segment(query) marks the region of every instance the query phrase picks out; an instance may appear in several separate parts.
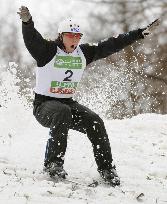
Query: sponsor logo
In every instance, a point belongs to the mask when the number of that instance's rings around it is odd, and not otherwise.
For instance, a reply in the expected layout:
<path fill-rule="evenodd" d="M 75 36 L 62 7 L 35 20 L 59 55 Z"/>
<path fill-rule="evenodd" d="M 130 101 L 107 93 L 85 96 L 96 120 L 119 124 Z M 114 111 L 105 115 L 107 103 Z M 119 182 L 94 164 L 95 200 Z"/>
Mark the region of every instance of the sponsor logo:
<path fill-rule="evenodd" d="M 78 83 L 79 82 L 63 82 L 53 81 L 52 80 L 51 85 L 49 92 L 53 93 L 66 94 L 74 94 L 76 90 Z"/>
<path fill-rule="evenodd" d="M 78 84 L 78 82 L 64 82 L 52 81 L 51 83 L 51 87 L 55 87 L 68 88 L 76 88 Z"/>
<path fill-rule="evenodd" d="M 50 91 L 51 93 L 64 94 L 74 94 L 75 93 L 75 89 L 71 88 L 57 88 L 53 87 L 53 89 L 51 86 Z"/>
<path fill-rule="evenodd" d="M 81 57 L 65 56 L 60 56 L 56 55 L 55 60 L 54 67 L 57 68 L 72 69 L 82 69 L 82 61 Z"/>

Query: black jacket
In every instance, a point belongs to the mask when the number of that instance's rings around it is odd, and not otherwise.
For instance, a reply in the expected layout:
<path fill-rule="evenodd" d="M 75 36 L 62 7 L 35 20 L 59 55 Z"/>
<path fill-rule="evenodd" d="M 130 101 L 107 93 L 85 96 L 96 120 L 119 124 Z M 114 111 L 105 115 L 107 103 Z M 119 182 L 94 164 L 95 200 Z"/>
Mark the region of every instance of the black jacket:
<path fill-rule="evenodd" d="M 144 38 L 142 34 L 143 29 L 137 29 L 139 30 L 134 30 L 127 33 L 121 34 L 117 36 L 119 37 L 111 37 L 96 44 L 97 45 L 91 44 L 93 45 L 87 44 L 83 44 L 79 45 L 86 59 L 86 63 L 87 65 L 96 60 L 108 57 L 110 55 L 121 50 L 127 46 L 133 43 L 137 40 Z M 44 66 L 51 61 L 56 54 L 58 45 L 61 49 L 63 47 L 62 43 L 58 40 L 53 41 L 49 41 L 43 38 L 39 32 L 34 28 L 34 23 L 31 19 L 30 22 L 22 24 L 22 31 L 25 44 L 28 50 L 34 59 L 36 60 L 38 67 L 42 67 Z M 38 98 L 38 100 L 44 101 L 50 99 L 51 97 L 47 97 L 36 94 L 36 98 Z"/>

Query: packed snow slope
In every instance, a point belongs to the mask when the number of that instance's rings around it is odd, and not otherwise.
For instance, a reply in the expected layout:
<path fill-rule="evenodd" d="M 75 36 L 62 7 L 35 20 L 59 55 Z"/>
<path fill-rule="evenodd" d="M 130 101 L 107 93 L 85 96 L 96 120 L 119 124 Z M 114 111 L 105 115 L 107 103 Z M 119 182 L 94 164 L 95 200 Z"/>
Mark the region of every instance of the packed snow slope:
<path fill-rule="evenodd" d="M 137 116 L 130 119 L 118 120 L 111 120 L 105 121 L 106 128 L 108 132 L 112 148 L 112 152 L 118 173 L 121 179 L 121 186 L 114 188 L 103 183 L 96 170 L 96 165 L 94 161 L 91 145 L 86 135 L 73 131 L 69 131 L 68 146 L 65 161 L 65 168 L 69 175 L 67 179 L 74 182 L 61 182 L 55 183 L 42 173 L 45 145 L 48 138 L 48 129 L 44 128 L 37 123 L 32 114 L 32 109 L 27 109 L 20 103 L 12 101 L 5 107 L 0 107 L 0 204 L 53 204 L 57 203 L 62 204 L 135 204 L 140 202 L 150 204 L 163 204 L 167 203 L 167 115 L 147 114 Z M 100 184 L 95 188 L 87 186 L 94 180 L 97 180 Z"/>

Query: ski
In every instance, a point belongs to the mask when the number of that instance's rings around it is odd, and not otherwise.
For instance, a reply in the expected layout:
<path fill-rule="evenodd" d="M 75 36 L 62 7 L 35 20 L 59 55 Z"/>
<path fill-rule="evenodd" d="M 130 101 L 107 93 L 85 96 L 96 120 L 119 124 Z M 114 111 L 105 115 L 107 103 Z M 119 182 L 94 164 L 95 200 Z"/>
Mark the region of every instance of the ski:
<path fill-rule="evenodd" d="M 118 187 L 119 189 L 120 185 L 119 186 L 117 185 L 112 184 L 114 183 L 104 181 L 100 181 L 94 180 L 91 182 L 87 183 L 79 181 L 76 181 L 76 178 L 70 178 L 72 179 L 67 178 L 63 179 L 64 178 L 59 178 L 55 177 L 57 178 L 52 178 L 52 181 L 57 183 L 60 182 L 66 183 L 68 184 L 70 183 L 76 186 L 84 187 L 89 188 L 95 188 L 99 186 L 100 185 L 104 185 L 108 187 L 114 187 L 112 188 Z"/>
<path fill-rule="evenodd" d="M 84 187 L 89 188 L 87 187 L 93 188 L 97 187 L 99 184 L 99 182 L 94 180 L 92 182 L 88 183 L 83 183 L 79 181 L 76 181 L 76 178 L 72 179 L 74 178 L 71 179 L 67 178 L 63 179 L 65 178 L 55 177 L 50 177 L 52 182 L 56 183 L 63 182 L 61 183 L 69 184 L 69 183 L 76 186 Z"/>

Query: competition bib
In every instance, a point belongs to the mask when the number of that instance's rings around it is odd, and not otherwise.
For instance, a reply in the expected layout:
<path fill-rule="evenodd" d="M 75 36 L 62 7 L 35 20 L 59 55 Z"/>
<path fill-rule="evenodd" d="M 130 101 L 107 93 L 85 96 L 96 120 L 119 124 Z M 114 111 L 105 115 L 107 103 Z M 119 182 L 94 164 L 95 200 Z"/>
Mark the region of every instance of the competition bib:
<path fill-rule="evenodd" d="M 36 83 L 35 92 L 39 94 L 53 97 L 58 98 L 68 98 L 72 97 L 75 92 L 79 82 L 80 82 L 83 72 L 86 66 L 86 60 L 82 51 L 79 46 L 76 48 L 73 53 L 66 53 L 58 47 L 57 48 L 57 52 L 54 58 L 47 64 L 43 67 L 37 67 L 36 74 Z"/>

